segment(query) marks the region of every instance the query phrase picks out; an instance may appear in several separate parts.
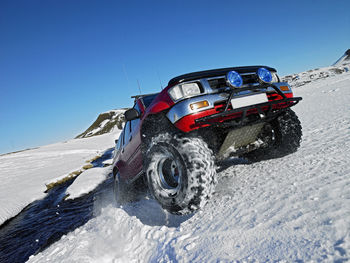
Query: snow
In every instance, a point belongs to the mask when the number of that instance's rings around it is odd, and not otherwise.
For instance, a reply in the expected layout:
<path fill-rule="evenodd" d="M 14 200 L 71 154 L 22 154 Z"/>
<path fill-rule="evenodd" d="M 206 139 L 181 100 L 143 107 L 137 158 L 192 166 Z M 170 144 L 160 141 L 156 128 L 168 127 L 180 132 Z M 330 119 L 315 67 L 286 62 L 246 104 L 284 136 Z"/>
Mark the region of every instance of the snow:
<path fill-rule="evenodd" d="M 115 118 L 120 114 L 124 113 L 126 109 L 116 109 L 114 110 L 110 110 L 102 113 L 100 114 L 112 113 L 114 114 L 113 118 Z"/>
<path fill-rule="evenodd" d="M 110 119 L 107 119 L 103 121 L 98 125 L 100 126 L 96 128 L 88 133 L 87 135 L 91 136 L 92 135 L 97 133 L 104 128 L 105 125 L 110 122 Z"/>
<path fill-rule="evenodd" d="M 111 120 L 111 119 L 107 119 L 103 121 L 102 121 L 97 128 L 96 128 L 88 133 L 86 134 L 89 136 L 95 135 L 96 134 L 102 130 L 106 124 L 110 122 Z M 115 116 L 113 116 L 113 118 L 112 118 L 113 120 Z"/>
<path fill-rule="evenodd" d="M 111 133 L 115 132 L 117 133 L 121 130 L 117 127 L 122 127 L 124 120 L 124 113 L 126 109 L 119 109 L 117 110 L 112 110 L 105 112 L 101 113 L 97 119 L 88 129 L 88 130 L 79 135 L 77 138 L 85 138 L 94 136 L 98 134 Z M 99 123 L 95 122 L 100 120 L 101 115 L 103 119 L 104 118 L 108 117 Z M 87 131 L 92 128 L 92 126 L 96 127 L 92 130 L 88 132 Z M 113 128 L 109 126 L 114 125 Z M 106 116 L 102 116 L 103 115 L 108 115 Z"/>
<path fill-rule="evenodd" d="M 347 51 L 347 52 L 334 63 L 333 66 L 339 66 L 345 64 L 349 64 L 350 62 L 350 50 Z"/>
<path fill-rule="evenodd" d="M 94 137 L 81 139 L 76 139 L 41 147 L 36 149 L 15 153 L 3 155 L 0 156 L 0 178 L 1 182 L 0 187 L 0 225 L 8 219 L 16 215 L 29 204 L 34 201 L 43 198 L 45 195 L 46 185 L 68 176 L 72 172 L 79 170 L 85 165 L 87 161 L 101 154 L 109 148 L 113 147 L 115 138 L 119 137 L 119 133 L 112 133 Z"/>
<path fill-rule="evenodd" d="M 106 124 L 108 124 L 111 120 L 112 119 L 107 119 L 103 121 L 102 121 L 97 128 L 96 128 L 88 133 L 86 134 L 89 136 L 95 135 L 103 129 Z M 114 119 L 118 116 L 113 116 L 112 120 L 113 119 Z"/>
<path fill-rule="evenodd" d="M 344 65 L 340 65 L 320 68 L 303 72 L 296 74 L 289 75 L 282 78 L 282 81 L 286 81 L 294 88 L 313 82 L 315 84 L 318 80 L 322 81 L 328 78 L 331 78 L 336 81 L 336 80 L 340 74 L 347 74 L 350 70 L 350 64 L 342 64 Z"/>
<path fill-rule="evenodd" d="M 77 177 L 77 178 L 67 189 L 65 193 L 69 195 L 67 199 L 74 199 L 82 196 L 87 193 L 91 192 L 93 190 L 101 183 L 102 183 L 111 172 L 111 168 L 110 166 L 108 167 L 97 167 L 89 169 L 85 171 Z"/>
<path fill-rule="evenodd" d="M 300 149 L 294 154 L 282 158 L 251 164 L 241 159 L 229 159 L 218 168 L 219 180 L 215 195 L 202 210 L 191 216 L 174 216 L 163 211 L 155 201 L 145 198 L 138 202 L 125 205 L 121 208 L 114 207 L 112 200 L 107 200 L 94 219 L 63 237 L 44 251 L 30 258 L 29 262 L 186 262 L 275 262 L 308 261 L 319 262 L 344 262 L 350 259 L 350 117 L 350 74 L 346 73 L 338 76 L 318 80 L 294 90 L 296 96 L 302 96 L 303 100 L 294 108 L 301 120 L 303 128 L 303 141 Z"/>

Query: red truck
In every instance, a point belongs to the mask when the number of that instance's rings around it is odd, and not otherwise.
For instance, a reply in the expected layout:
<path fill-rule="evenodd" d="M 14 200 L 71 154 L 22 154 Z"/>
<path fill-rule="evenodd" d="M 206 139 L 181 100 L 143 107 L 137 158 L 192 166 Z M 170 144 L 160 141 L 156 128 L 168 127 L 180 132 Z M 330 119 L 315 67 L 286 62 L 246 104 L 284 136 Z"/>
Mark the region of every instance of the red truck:
<path fill-rule="evenodd" d="M 133 107 L 125 112 L 126 123 L 117 143 L 114 155 L 113 168 L 115 196 L 118 203 L 122 202 L 140 180 L 146 182 L 150 192 L 163 208 L 174 214 L 186 214 L 191 213 L 203 207 L 214 191 L 216 180 L 216 161 L 232 156 L 244 157 L 252 161 L 281 157 L 296 151 L 300 145 L 302 134 L 301 124 L 297 116 L 290 108 L 298 103 L 302 98 L 293 96 L 292 90 L 288 83 L 280 81 L 275 69 L 264 66 L 248 66 L 217 69 L 197 72 L 181 75 L 170 80 L 167 87 L 159 93 L 134 96 L 135 102 Z"/>

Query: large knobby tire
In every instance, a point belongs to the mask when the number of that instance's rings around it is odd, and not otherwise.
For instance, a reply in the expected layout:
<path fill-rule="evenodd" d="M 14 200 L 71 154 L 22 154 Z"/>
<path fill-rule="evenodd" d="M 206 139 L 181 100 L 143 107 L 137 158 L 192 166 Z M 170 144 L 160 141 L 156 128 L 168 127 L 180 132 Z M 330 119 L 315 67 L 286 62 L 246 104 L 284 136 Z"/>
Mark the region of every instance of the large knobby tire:
<path fill-rule="evenodd" d="M 252 161 L 259 161 L 282 157 L 290 154 L 296 152 L 300 145 L 302 137 L 302 127 L 297 115 L 296 115 L 294 111 L 290 109 L 286 109 L 283 114 L 278 117 L 270 123 L 266 125 L 261 135 L 261 140 L 267 144 L 263 147 L 245 154 L 242 156 Z"/>
<path fill-rule="evenodd" d="M 216 172 L 213 154 L 204 141 L 199 138 L 191 138 L 175 136 L 168 134 L 160 134 L 152 140 L 145 155 L 144 162 L 146 175 L 150 192 L 163 208 L 174 214 L 189 214 L 203 207 L 211 196 L 214 191 L 216 180 Z"/>

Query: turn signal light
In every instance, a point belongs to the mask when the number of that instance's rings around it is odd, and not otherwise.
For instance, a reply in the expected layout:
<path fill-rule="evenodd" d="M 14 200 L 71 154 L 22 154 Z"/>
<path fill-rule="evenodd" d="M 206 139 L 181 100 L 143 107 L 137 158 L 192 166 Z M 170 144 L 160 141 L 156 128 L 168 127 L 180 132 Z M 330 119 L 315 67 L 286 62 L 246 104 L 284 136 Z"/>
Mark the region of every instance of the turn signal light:
<path fill-rule="evenodd" d="M 202 101 L 190 104 L 191 111 L 192 110 L 196 110 L 209 106 L 209 105 L 208 101 L 204 100 L 205 101 Z"/>
<path fill-rule="evenodd" d="M 281 91 L 289 91 L 289 87 L 287 86 L 281 86 L 279 87 Z"/>

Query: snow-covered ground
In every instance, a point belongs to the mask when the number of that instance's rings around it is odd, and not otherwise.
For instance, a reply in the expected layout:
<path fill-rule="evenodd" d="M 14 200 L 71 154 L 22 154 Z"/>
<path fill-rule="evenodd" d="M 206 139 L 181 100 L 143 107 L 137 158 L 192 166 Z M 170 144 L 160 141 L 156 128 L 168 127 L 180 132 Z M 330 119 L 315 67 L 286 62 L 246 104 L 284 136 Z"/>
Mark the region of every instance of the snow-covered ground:
<path fill-rule="evenodd" d="M 100 214 L 81 227 L 70 233 L 41 253 L 30 258 L 29 262 L 228 262 L 236 261 L 243 262 L 289 262 L 293 261 L 340 262 L 350 260 L 350 97 L 350 73 L 340 75 L 318 80 L 294 90 L 296 96 L 302 96 L 303 100 L 294 108 L 301 120 L 303 128 L 303 142 L 298 152 L 283 158 L 250 164 L 240 159 L 231 159 L 218 168 L 219 180 L 215 195 L 205 208 L 192 216 L 174 216 L 163 211 L 155 201 L 146 199 L 117 209 L 110 200 L 106 200 Z M 45 173 L 37 183 L 47 181 L 49 174 Z M 20 163 L 21 169 L 11 171 L 18 175 L 26 166 Z M 16 188 L 22 189 L 23 182 L 16 182 Z M 43 164 L 43 169 L 51 171 L 48 166 L 49 162 Z M 18 159 L 13 157 L 15 162 L 10 167 L 18 164 Z M 32 193 L 28 193 L 28 198 L 32 200 Z M 25 156 L 30 159 L 31 153 Z"/>
<path fill-rule="evenodd" d="M 309 83 L 317 81 L 321 79 L 334 78 L 332 77 L 338 76 L 342 74 L 347 74 L 350 70 L 350 65 L 349 63 L 345 63 L 340 65 L 335 65 L 327 67 L 319 68 L 299 73 L 286 76 L 282 77 L 282 81 L 286 81 L 294 88 L 299 87 Z"/>
<path fill-rule="evenodd" d="M 67 188 L 66 193 L 68 195 L 67 199 L 74 199 L 83 196 L 83 195 L 92 191 L 107 178 L 108 175 L 112 172 L 111 167 L 111 166 L 107 167 L 96 167 L 89 169 L 85 171 L 77 177 L 77 179 Z"/>
<path fill-rule="evenodd" d="M 107 149 L 113 147 L 115 138 L 118 138 L 120 131 L 90 138 L 68 140 L 70 141 L 45 146 L 35 149 L 0 156 L 0 225 L 5 221 L 19 213 L 25 207 L 32 202 L 45 196 L 46 185 L 57 181 L 68 176 L 74 172 L 84 170 L 83 167 L 88 164 L 86 162 L 97 156 L 101 155 Z M 88 171 L 86 171 L 81 175 L 85 176 Z M 99 180 L 99 177 L 95 177 L 94 181 Z"/>

